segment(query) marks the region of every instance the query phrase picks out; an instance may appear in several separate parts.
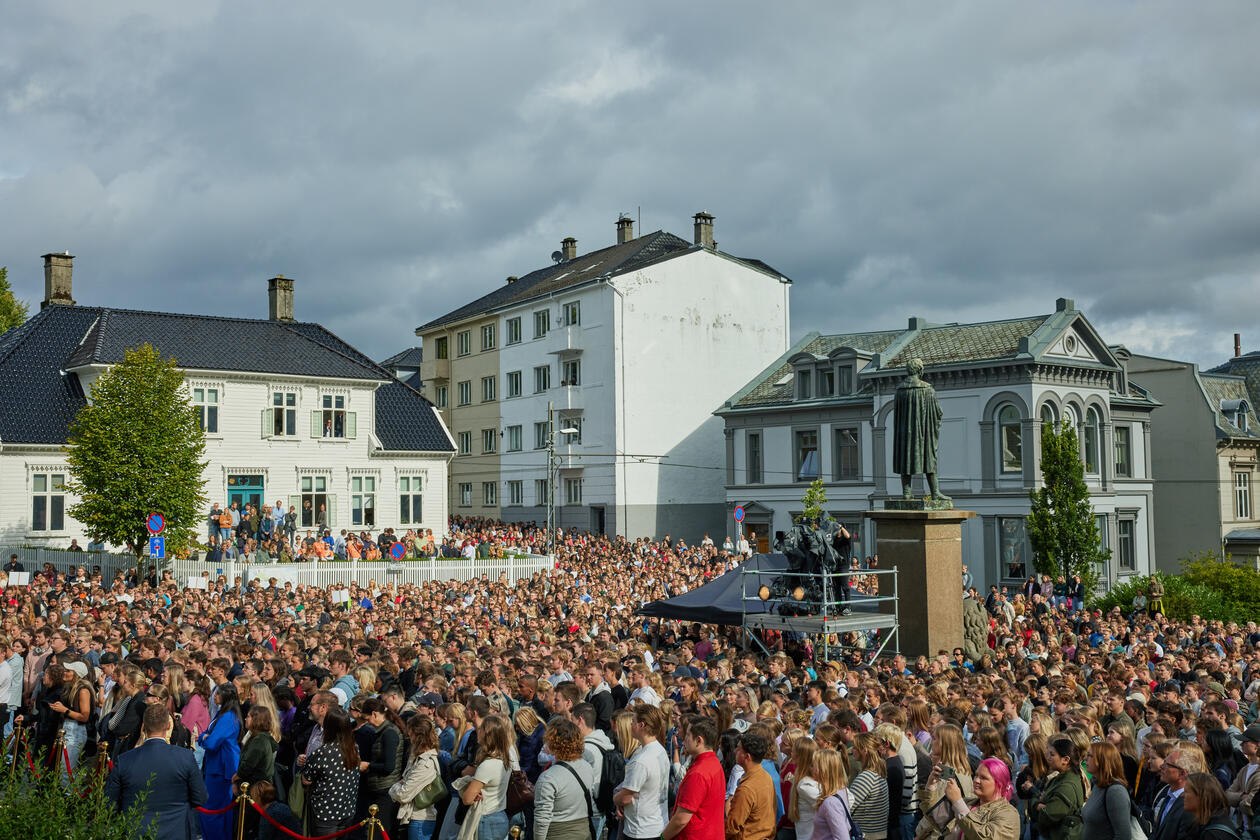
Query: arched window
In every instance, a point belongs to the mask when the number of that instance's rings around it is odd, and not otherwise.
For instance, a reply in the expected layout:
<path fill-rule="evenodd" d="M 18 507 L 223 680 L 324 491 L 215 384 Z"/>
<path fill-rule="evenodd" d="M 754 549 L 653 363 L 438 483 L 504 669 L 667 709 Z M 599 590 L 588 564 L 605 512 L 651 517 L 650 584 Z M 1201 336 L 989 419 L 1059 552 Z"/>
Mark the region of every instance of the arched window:
<path fill-rule="evenodd" d="M 1099 451 L 1101 436 L 1101 421 L 1097 409 L 1092 407 L 1087 410 L 1085 423 L 1083 444 L 1086 472 L 1090 474 L 1098 474 L 1100 469 Z"/>
<path fill-rule="evenodd" d="M 1071 428 L 1075 434 L 1079 435 L 1078 422 L 1078 416 L 1075 409 L 1072 405 L 1064 405 L 1063 409 L 1062 428 Z"/>
<path fill-rule="evenodd" d="M 1022 425 L 1019 411 L 1015 406 L 1007 404 L 1000 409 L 998 415 L 999 437 L 1001 453 L 1001 469 L 1003 473 L 1013 473 L 1022 471 Z"/>
<path fill-rule="evenodd" d="M 1043 425 L 1054 426 L 1057 420 L 1055 408 L 1051 403 L 1047 402 L 1041 407 L 1040 414 L 1040 418 Z"/>

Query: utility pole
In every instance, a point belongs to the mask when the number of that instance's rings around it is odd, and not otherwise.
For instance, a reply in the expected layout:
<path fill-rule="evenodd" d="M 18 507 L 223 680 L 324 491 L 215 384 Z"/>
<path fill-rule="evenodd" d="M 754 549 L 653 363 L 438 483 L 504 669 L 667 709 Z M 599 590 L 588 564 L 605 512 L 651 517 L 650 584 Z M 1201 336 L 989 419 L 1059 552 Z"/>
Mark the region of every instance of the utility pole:
<path fill-rule="evenodd" d="M 556 521 L 555 498 L 556 472 L 555 447 L 557 431 L 555 427 L 554 410 L 554 404 L 549 400 L 548 405 L 547 469 L 547 554 L 554 557 Z M 578 433 L 577 428 L 567 427 L 558 432 L 570 435 Z"/>

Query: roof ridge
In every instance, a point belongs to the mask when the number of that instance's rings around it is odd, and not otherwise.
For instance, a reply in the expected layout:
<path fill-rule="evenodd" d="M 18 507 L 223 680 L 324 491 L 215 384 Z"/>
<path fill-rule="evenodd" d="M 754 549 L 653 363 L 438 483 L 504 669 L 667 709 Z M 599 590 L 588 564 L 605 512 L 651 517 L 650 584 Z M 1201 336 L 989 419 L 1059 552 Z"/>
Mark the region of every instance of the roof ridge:
<path fill-rule="evenodd" d="M 358 366 L 377 374 L 386 379 L 391 378 L 391 374 L 375 362 L 371 362 L 370 366 L 344 352 L 339 348 L 327 344 L 292 328 L 289 322 L 283 322 L 277 321 L 276 323 L 287 331 L 338 355 Z M 302 323 L 314 326 L 331 336 L 338 342 L 347 347 L 354 348 L 330 330 L 320 324 L 311 322 L 302 322 Z"/>

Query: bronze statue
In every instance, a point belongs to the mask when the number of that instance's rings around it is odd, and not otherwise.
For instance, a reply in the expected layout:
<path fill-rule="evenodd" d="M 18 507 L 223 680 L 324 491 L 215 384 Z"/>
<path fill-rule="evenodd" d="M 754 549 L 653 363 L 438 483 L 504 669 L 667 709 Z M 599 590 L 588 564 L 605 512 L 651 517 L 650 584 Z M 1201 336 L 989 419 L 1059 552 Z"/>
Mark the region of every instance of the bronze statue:
<path fill-rule="evenodd" d="M 894 404 L 893 470 L 901 476 L 904 500 L 912 499 L 911 481 L 914 474 L 925 474 L 929 490 L 927 498 L 939 501 L 950 501 L 949 497 L 940 492 L 937 477 L 938 457 L 942 412 L 933 387 L 921 378 L 925 366 L 922 360 L 915 358 L 907 363 L 907 377 L 897 387 Z"/>

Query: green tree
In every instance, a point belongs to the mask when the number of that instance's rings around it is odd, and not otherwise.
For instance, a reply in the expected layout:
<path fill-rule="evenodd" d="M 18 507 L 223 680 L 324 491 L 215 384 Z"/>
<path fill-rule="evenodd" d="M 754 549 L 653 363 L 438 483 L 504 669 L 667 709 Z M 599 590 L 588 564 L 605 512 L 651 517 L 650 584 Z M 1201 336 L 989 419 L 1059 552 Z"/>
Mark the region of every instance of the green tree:
<path fill-rule="evenodd" d="M 7 280 L 7 268 L 0 265 L 0 333 L 6 332 L 14 327 L 19 326 L 27 320 L 28 314 L 28 305 L 16 298 Z"/>
<path fill-rule="evenodd" d="M 827 500 L 824 483 L 821 478 L 817 478 L 811 483 L 802 500 L 803 508 L 802 512 L 794 518 L 796 522 L 803 522 L 817 520 L 821 521 L 825 516 L 824 506 Z"/>
<path fill-rule="evenodd" d="M 1075 574 L 1080 576 L 1088 593 L 1098 584 L 1100 568 L 1110 556 L 1110 551 L 1102 547 L 1088 489 L 1084 479 L 1084 467 L 1075 430 L 1068 425 L 1058 432 L 1048 423 L 1042 427 L 1041 471 L 1044 487 L 1030 492 L 1031 512 L 1027 519 L 1027 528 L 1037 572 L 1054 577 L 1061 574 L 1068 578 Z"/>
<path fill-rule="evenodd" d="M 79 413 L 70 429 L 68 452 L 70 479 L 67 488 L 81 499 L 68 510 L 94 540 L 130 546 L 139 560 L 147 548 L 146 518 L 152 512 L 162 513 L 166 521 L 166 550 L 170 556 L 189 548 L 204 513 L 203 479 L 205 439 L 196 410 L 189 401 L 183 375 L 173 360 L 163 360 L 156 349 L 148 344 L 126 351 L 123 361 L 102 374 L 92 386 L 90 401 Z"/>

